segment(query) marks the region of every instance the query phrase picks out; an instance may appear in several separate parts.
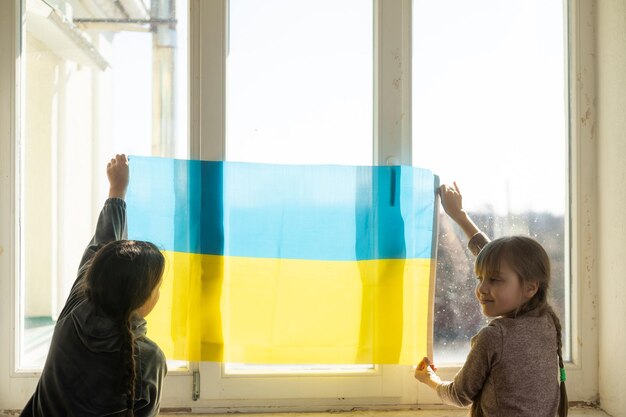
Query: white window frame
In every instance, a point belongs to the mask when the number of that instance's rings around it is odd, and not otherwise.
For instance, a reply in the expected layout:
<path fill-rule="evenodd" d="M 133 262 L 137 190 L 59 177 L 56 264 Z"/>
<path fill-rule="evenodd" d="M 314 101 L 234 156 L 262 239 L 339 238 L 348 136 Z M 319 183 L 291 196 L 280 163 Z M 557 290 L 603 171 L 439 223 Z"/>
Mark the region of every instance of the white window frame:
<path fill-rule="evenodd" d="M 596 111 L 595 98 L 595 71 L 594 0 L 568 0 L 563 2 L 567 28 L 564 39 L 568 49 L 565 55 L 567 72 L 566 76 L 569 82 L 564 101 L 568 106 L 568 126 L 566 130 L 569 134 L 568 155 L 569 159 L 567 176 L 568 182 L 569 217 L 565 222 L 566 265 L 565 278 L 570 280 L 570 303 L 564 308 L 571 318 L 571 361 L 566 364 L 568 398 L 570 402 L 597 402 L 599 397 L 598 382 L 598 308 L 596 303 L 598 291 L 598 276 L 595 264 L 597 249 L 597 196 L 596 187 L 597 173 L 595 118 Z M 420 385 L 419 404 L 440 404 L 439 400 L 432 390 Z M 439 368 L 438 375 L 444 380 L 451 380 L 461 367 L 444 367 Z"/>
<path fill-rule="evenodd" d="M 571 272 L 572 362 L 567 364 L 569 401 L 596 401 L 598 397 L 598 335 L 596 298 L 597 294 L 597 270 L 593 264 L 596 253 L 597 217 L 595 184 L 596 174 L 596 151 L 593 121 L 596 111 L 595 104 L 593 0 L 574 0 L 568 2 L 569 29 L 566 35 L 569 46 L 569 97 L 570 119 L 570 221 L 569 248 Z M 182 408 L 195 411 L 262 411 L 271 406 L 273 410 L 299 410 L 308 411 L 384 405 L 438 404 L 432 391 L 414 381 L 410 367 L 390 366 L 378 367 L 374 375 L 356 377 L 343 375 L 303 378 L 293 376 L 251 377 L 226 377 L 221 364 L 192 364 L 191 370 L 201 369 L 200 400 L 191 401 L 192 372 L 169 375 L 166 379 L 162 407 L 167 408 Z M 0 334 L 9 335 L 0 345 L 0 409 L 21 409 L 34 390 L 40 374 L 16 371 L 18 315 L 19 230 L 17 181 L 19 177 L 19 148 L 22 98 L 21 81 L 21 20 L 20 0 L 0 1 L 0 278 Z M 411 38 L 411 0 L 375 0 L 374 57 L 374 161 L 379 164 L 411 164 L 410 86 Z M 225 119 L 226 0 L 190 0 L 189 130 L 190 134 L 190 155 L 195 158 L 219 160 L 224 158 Z M 294 381 L 308 379 L 314 392 L 294 388 Z M 439 373 L 442 378 L 451 379 L 459 368 L 443 367 Z M 367 396 L 358 395 L 362 387 Z"/>
<path fill-rule="evenodd" d="M 194 411 L 212 411 L 216 409 L 259 412 L 269 407 L 283 411 L 296 410 L 350 409 L 356 406 L 410 404 L 418 401 L 411 366 L 378 366 L 372 371 L 359 374 L 341 373 L 328 374 L 240 375 L 226 375 L 223 364 L 211 363 L 193 364 L 199 371 L 201 380 L 198 400 L 194 405 Z M 374 93 L 373 160 L 377 165 L 396 164 L 411 165 L 410 118 L 402 116 L 410 114 L 410 43 L 411 0 L 374 0 Z M 225 111 L 226 59 L 228 12 L 227 0 L 192 0 L 192 7 L 199 7 L 190 15 L 205 22 L 199 34 L 191 34 L 190 69 L 204 75 L 197 86 L 190 85 L 190 104 L 191 120 L 204 120 L 197 126 L 190 126 L 191 138 L 191 156 L 211 160 L 223 160 L 225 152 Z"/>
<path fill-rule="evenodd" d="M 597 303 L 599 274 L 595 262 L 597 255 L 598 216 L 596 183 L 597 175 L 597 148 L 595 120 L 597 111 L 596 105 L 595 56 L 595 5 L 593 0 L 564 1 L 569 22 L 567 37 L 569 68 L 569 97 L 564 97 L 569 106 L 569 194 L 570 210 L 569 223 L 565 223 L 571 233 L 566 233 L 569 250 L 564 252 L 570 256 L 571 297 L 569 310 L 572 320 L 571 348 L 572 360 L 566 366 L 568 378 L 567 387 L 570 401 L 597 402 L 599 397 L 598 382 L 598 308 Z"/>

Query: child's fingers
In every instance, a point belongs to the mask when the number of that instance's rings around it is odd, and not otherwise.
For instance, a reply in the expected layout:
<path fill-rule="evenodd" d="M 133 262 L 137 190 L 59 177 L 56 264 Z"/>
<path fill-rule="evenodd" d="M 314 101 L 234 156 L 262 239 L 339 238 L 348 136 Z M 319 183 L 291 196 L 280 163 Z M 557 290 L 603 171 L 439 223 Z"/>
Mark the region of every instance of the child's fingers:
<path fill-rule="evenodd" d="M 119 164 L 128 164 L 128 160 L 126 155 L 124 154 L 117 154 L 114 158 L 110 158 L 112 159 L 107 163 L 107 168 L 113 167 L 118 165 Z"/>
<path fill-rule="evenodd" d="M 426 357 L 424 357 L 420 363 L 418 365 L 417 369 L 421 371 L 422 370 L 423 370 L 428 366 L 430 365 L 430 362 L 428 358 Z"/>
<path fill-rule="evenodd" d="M 445 194 L 452 190 L 452 187 L 446 184 L 442 184 L 438 189 L 438 191 L 441 197 L 443 198 Z"/>
<path fill-rule="evenodd" d="M 425 367 L 430 367 L 432 370 L 436 372 L 438 369 L 438 367 L 432 363 L 431 364 L 430 360 L 426 357 L 425 356 L 419 364 L 417 368 L 421 371 L 425 369 L 427 368 Z"/>

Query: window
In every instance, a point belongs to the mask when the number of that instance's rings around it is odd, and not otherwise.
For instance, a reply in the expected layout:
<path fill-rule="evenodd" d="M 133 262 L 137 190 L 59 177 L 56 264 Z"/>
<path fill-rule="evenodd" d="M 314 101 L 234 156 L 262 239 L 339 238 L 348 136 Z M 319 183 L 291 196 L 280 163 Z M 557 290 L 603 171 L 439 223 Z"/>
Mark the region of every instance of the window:
<path fill-rule="evenodd" d="M 226 160 L 291 164 L 334 164 L 371 165 L 373 154 L 372 128 L 373 74 L 372 68 L 373 56 L 373 6 L 372 1 L 354 0 L 293 1 L 289 0 L 230 0 L 229 5 L 229 35 L 226 67 Z"/>
<path fill-rule="evenodd" d="M 533 236 L 546 248 L 552 263 L 552 304 L 564 325 L 564 357 L 570 358 L 569 268 L 566 264 L 568 197 L 567 67 L 565 42 L 566 24 L 562 4 L 558 2 L 526 1 L 490 1 L 477 3 L 458 0 L 439 2 L 415 0 L 413 4 L 413 55 L 412 104 L 413 164 L 430 168 L 441 176 L 443 183 L 458 181 L 464 196 L 464 204 L 480 228 L 493 238 L 506 235 L 521 234 Z M 474 288 L 473 257 L 466 248 L 466 236 L 443 214 L 440 225 L 435 316 L 435 356 L 438 363 L 462 363 L 469 349 L 469 340 L 486 322 L 475 301 Z"/>
<path fill-rule="evenodd" d="M 593 341 L 568 346 L 570 399 L 592 399 L 595 343 L 593 318 L 580 312 L 590 308 L 594 295 L 579 287 L 578 262 L 569 262 L 586 254 L 581 246 L 583 198 L 573 192 L 570 213 L 568 181 L 581 183 L 578 193 L 589 192 L 590 183 L 581 181 L 582 164 L 595 164 L 589 153 L 578 151 L 592 133 L 580 126 L 578 103 L 584 99 L 567 74 L 579 74 L 584 85 L 593 85 L 593 71 L 580 71 L 593 65 L 588 43 L 594 29 L 576 19 L 586 6 L 557 3 L 500 1 L 480 2 L 404 0 L 344 0 L 332 2 L 227 0 L 145 1 L 12 0 L 0 2 L 0 193 L 0 239 L 0 275 L 14 279 L 0 280 L 0 324 L 17 330 L 10 345 L 0 345 L 1 391 L 12 395 L 0 401 L 0 409 L 20 408 L 38 381 L 36 371 L 42 360 L 49 329 L 73 279 L 77 263 L 105 194 L 103 164 L 113 152 L 278 163 L 382 164 L 407 163 L 432 168 L 444 182 L 458 180 L 464 192 L 466 206 L 491 236 L 513 233 L 535 233 L 549 251 L 555 267 L 554 294 L 570 339 Z M 279 376 L 224 369 L 219 363 L 189 364 L 202 378 L 193 403 L 190 377 L 167 376 L 163 407 L 193 407 L 194 411 L 239 410 L 344 408 L 438 402 L 428 391 L 420 389 L 408 367 L 378 367 L 372 372 Z M 442 378 L 452 378 L 468 347 L 468 337 L 475 332 L 465 324 L 483 325 L 472 298 L 471 261 L 457 230 L 443 217 L 440 224 L 440 262 L 438 281 L 435 351 Z M 153 25 L 118 21 L 118 4 L 142 4 Z M 77 214 L 71 208 L 88 200 L 92 206 Z M 162 63 L 176 47 L 173 69 Z M 486 155 L 485 149 L 515 158 L 496 158 Z M 155 4 L 175 5 L 156 14 Z M 572 162 L 568 146 L 580 153 Z M 313 390 L 302 389 L 304 380 L 312 382 Z M 72 175 L 70 164 L 85 175 Z M 100 11 L 95 4 L 113 6 Z M 324 96 L 342 98 L 324 102 Z M 451 153 L 466 157 L 452 160 Z"/>
<path fill-rule="evenodd" d="M 373 44 L 373 5 L 371 1 L 353 0 L 329 1 L 253 0 L 230 0 L 228 12 L 228 45 L 226 63 L 226 117 L 225 160 L 287 164 L 331 164 L 372 165 L 373 151 L 372 129 L 373 125 Z M 226 364 L 220 372 L 225 376 L 290 375 L 371 374 L 374 365 L 288 365 L 282 366 L 235 364 Z"/>
<path fill-rule="evenodd" d="M 21 259 L 20 317 L 22 327 L 17 369 L 40 370 L 46 357 L 55 321 L 67 298 L 83 251 L 93 232 L 98 210 L 107 194 L 104 166 L 112 154 L 119 153 L 187 157 L 186 92 L 186 3 L 182 1 L 165 1 L 148 4 L 141 2 L 115 4 L 62 1 L 24 0 L 22 4 L 24 19 L 22 62 L 24 99 L 22 127 L 20 179 Z"/>

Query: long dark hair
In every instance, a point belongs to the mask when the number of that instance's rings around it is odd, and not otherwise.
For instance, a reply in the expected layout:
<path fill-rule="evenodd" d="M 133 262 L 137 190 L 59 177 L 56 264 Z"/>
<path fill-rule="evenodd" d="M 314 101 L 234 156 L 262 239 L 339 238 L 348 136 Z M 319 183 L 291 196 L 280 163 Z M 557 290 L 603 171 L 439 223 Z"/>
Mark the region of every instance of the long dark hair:
<path fill-rule="evenodd" d="M 548 301 L 550 287 L 551 271 L 549 258 L 544 248 L 535 240 L 526 236 L 513 236 L 496 239 L 485 246 L 476 258 L 475 269 L 476 276 L 489 277 L 497 273 L 500 267 L 500 263 L 503 259 L 514 271 L 518 276 L 523 288 L 527 283 L 534 282 L 538 284 L 538 289 L 535 295 L 527 302 L 511 313 L 509 317 L 517 317 L 533 311 L 539 315 L 550 315 L 555 327 L 557 336 L 557 349 L 558 361 L 561 375 L 560 390 L 560 401 L 558 409 L 558 417 L 566 417 L 568 413 L 568 401 L 564 373 L 564 366 L 562 352 L 562 328 L 559 318 Z"/>
<path fill-rule="evenodd" d="M 122 383 L 126 397 L 127 407 L 126 416 L 134 416 L 133 408 L 134 404 L 136 371 L 136 367 L 134 355 L 135 349 L 135 343 L 131 320 L 134 312 L 150 299 L 152 293 L 159 283 L 163 274 L 165 262 L 164 256 L 155 245 L 149 242 L 128 240 L 121 240 L 108 243 L 99 250 L 94 256 L 86 274 L 85 287 L 85 293 L 89 301 L 102 313 L 118 324 L 122 338 L 121 359 L 124 371 L 124 379 Z"/>

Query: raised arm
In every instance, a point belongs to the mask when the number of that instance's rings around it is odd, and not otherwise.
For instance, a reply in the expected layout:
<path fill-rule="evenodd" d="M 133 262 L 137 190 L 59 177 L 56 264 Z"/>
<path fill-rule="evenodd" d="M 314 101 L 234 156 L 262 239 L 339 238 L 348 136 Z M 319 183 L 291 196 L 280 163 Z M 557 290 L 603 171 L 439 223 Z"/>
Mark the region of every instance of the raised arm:
<path fill-rule="evenodd" d="M 452 186 L 444 184 L 440 186 L 439 191 L 441 198 L 441 202 L 444 209 L 448 216 L 459 225 L 468 239 L 468 246 L 474 255 L 477 255 L 484 246 L 489 242 L 489 238 L 477 227 L 463 207 L 462 202 L 462 195 L 456 181 Z"/>
<path fill-rule="evenodd" d="M 100 213 L 95 232 L 84 253 L 79 267 L 79 271 L 93 256 L 98 249 L 109 242 L 127 238 L 126 205 L 124 200 L 129 181 L 129 171 L 128 160 L 125 154 L 117 155 L 108 162 L 107 167 L 107 176 L 110 184 L 109 191 L 109 197 L 106 201 Z"/>
<path fill-rule="evenodd" d="M 107 165 L 107 174 L 110 186 L 109 196 L 101 210 L 94 235 L 88 244 L 83 254 L 78 271 L 77 276 L 65 305 L 59 316 L 59 321 L 63 318 L 79 303 L 85 298 L 81 286 L 91 259 L 99 248 L 109 242 L 127 238 L 126 205 L 124 199 L 129 180 L 128 158 L 124 154 L 115 156 Z"/>

